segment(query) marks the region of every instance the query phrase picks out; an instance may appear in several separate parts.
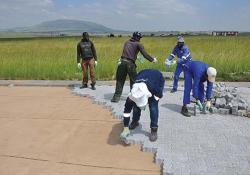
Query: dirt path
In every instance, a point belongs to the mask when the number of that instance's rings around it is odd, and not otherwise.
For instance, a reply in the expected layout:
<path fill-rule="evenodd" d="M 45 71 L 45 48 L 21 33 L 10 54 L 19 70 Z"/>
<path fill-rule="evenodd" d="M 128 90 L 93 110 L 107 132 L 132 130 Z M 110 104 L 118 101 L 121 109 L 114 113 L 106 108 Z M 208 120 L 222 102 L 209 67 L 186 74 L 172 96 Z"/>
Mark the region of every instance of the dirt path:
<path fill-rule="evenodd" d="M 47 87 L 0 87 L 0 174 L 3 175 L 97 175 L 101 174 L 104 175 L 147 175 L 160 174 L 160 168 L 153 163 L 153 154 L 141 152 L 139 146 L 123 146 L 119 140 L 119 136 L 122 126 L 119 121 L 112 119 L 110 112 L 97 105 L 93 105 L 89 99 L 72 95 L 70 90 L 65 88 Z"/>

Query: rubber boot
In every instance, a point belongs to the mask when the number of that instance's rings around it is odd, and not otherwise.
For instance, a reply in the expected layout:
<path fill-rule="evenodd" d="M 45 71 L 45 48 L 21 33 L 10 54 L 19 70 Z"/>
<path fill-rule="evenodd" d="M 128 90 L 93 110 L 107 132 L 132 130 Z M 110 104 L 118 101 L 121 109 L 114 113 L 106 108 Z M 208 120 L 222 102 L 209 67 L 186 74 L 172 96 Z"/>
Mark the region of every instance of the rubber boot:
<path fill-rule="evenodd" d="M 120 97 L 115 95 L 114 95 L 112 99 L 111 98 L 111 102 L 116 103 L 118 103 L 120 101 Z"/>
<path fill-rule="evenodd" d="M 151 142 L 155 142 L 156 141 L 158 137 L 157 132 L 158 128 L 151 128 L 151 133 L 149 137 L 149 139 Z"/>
<path fill-rule="evenodd" d="M 95 85 L 93 84 L 91 84 L 91 88 L 92 90 L 96 90 Z"/>
<path fill-rule="evenodd" d="M 129 129 L 132 130 L 139 126 L 139 122 L 137 121 L 132 121 L 130 125 L 129 124 Z"/>
<path fill-rule="evenodd" d="M 83 84 L 80 88 L 80 89 L 87 88 L 89 86 L 87 84 Z"/>
<path fill-rule="evenodd" d="M 173 93 L 177 92 L 177 89 L 173 89 L 172 88 L 171 93 Z"/>
<path fill-rule="evenodd" d="M 191 115 L 188 110 L 186 106 L 182 106 L 181 114 L 182 114 L 187 117 L 191 117 Z"/>

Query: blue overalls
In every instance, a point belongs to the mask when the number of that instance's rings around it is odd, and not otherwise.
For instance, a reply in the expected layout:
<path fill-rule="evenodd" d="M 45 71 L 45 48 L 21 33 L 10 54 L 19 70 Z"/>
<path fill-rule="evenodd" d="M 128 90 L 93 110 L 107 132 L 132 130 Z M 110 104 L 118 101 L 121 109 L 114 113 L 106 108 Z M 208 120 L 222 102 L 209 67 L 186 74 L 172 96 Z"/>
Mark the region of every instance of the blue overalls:
<path fill-rule="evenodd" d="M 181 49 L 176 45 L 171 54 L 169 55 L 168 60 L 171 61 L 174 59 L 174 58 L 176 54 L 178 58 L 177 63 L 177 64 L 174 75 L 173 89 L 176 90 L 177 90 L 178 86 L 178 83 L 179 77 L 182 71 L 185 71 L 185 67 L 183 67 L 184 65 L 192 60 L 192 57 L 188 47 L 185 44 Z"/>
<path fill-rule="evenodd" d="M 213 83 L 208 81 L 207 74 L 207 70 L 209 66 L 205 63 L 198 61 L 193 61 L 187 64 L 187 70 L 185 74 L 184 75 L 185 84 L 184 91 L 183 105 L 186 105 L 190 103 L 190 93 L 193 86 L 193 96 L 195 99 L 199 99 L 203 104 L 204 100 L 204 82 L 207 81 L 206 96 L 207 99 L 211 99 L 212 93 Z M 193 83 L 192 85 L 192 81 L 193 79 Z"/>

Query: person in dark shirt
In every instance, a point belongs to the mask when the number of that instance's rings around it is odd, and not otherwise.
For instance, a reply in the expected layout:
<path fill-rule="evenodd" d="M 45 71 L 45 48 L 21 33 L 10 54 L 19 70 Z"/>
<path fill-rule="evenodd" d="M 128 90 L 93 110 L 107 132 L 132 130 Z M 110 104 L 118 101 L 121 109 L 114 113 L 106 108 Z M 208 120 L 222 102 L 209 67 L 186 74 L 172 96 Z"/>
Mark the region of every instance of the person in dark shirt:
<path fill-rule="evenodd" d="M 156 63 L 157 59 L 151 56 L 145 51 L 144 47 L 140 42 L 141 37 L 142 39 L 142 34 L 139 32 L 134 32 L 132 38 L 126 42 L 125 42 L 121 58 L 121 62 L 118 66 L 116 74 L 116 87 L 115 92 L 112 99 L 111 98 L 111 102 L 119 102 L 120 98 L 126 78 L 127 74 L 129 75 L 130 81 L 130 88 L 132 88 L 133 83 L 134 83 L 137 72 L 136 71 L 136 66 L 135 62 L 137 58 L 138 53 L 140 52 L 145 58 L 151 62 Z"/>
<path fill-rule="evenodd" d="M 159 114 L 159 110 L 158 105 L 159 99 L 163 97 L 163 92 L 165 81 L 165 80 L 161 72 L 157 70 L 149 69 L 145 69 L 138 73 L 136 77 L 135 82 L 128 97 L 127 98 L 125 105 L 123 117 L 124 128 L 122 133 L 121 133 L 120 137 L 122 140 L 126 140 L 130 133 L 130 130 L 132 130 L 139 126 L 139 122 L 141 114 L 141 110 L 145 110 L 147 103 L 149 106 L 150 115 L 151 123 L 150 122 L 151 133 L 149 139 L 153 142 L 157 140 L 158 120 Z M 133 109 L 133 118 L 131 123 L 129 126 L 130 118 L 130 114 Z"/>
<path fill-rule="evenodd" d="M 86 32 L 85 31 L 82 35 L 82 40 L 78 43 L 77 48 L 77 64 L 79 69 L 82 69 L 83 76 L 82 85 L 80 88 L 87 88 L 88 86 L 88 69 L 90 69 L 91 86 L 92 89 L 95 90 L 96 79 L 95 76 L 95 66 L 97 66 L 97 57 L 95 47 L 92 41 L 90 41 L 89 36 L 90 35 Z"/>

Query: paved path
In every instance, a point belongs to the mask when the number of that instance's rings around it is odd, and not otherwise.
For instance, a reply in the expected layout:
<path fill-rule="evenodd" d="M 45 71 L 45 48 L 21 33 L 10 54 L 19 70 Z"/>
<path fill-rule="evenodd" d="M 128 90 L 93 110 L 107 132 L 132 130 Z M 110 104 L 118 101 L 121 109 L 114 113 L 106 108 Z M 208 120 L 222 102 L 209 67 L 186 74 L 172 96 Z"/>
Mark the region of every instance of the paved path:
<path fill-rule="evenodd" d="M 148 138 L 149 128 L 149 117 L 148 108 L 142 115 L 139 128 L 132 132 L 131 136 L 128 139 L 131 144 L 141 144 L 144 151 L 156 152 L 155 162 L 163 167 L 163 174 L 186 175 L 250 175 L 250 118 L 218 115 L 219 114 L 207 115 L 200 114 L 189 118 L 184 117 L 180 113 L 183 89 L 174 94 L 170 94 L 170 86 L 165 91 L 164 97 L 160 101 L 159 137 L 158 141 L 155 143 L 151 143 Z M 91 97 L 96 103 L 104 105 L 112 110 L 114 117 L 121 118 L 126 97 L 126 95 L 129 91 L 128 85 L 124 88 L 124 92 L 122 99 L 119 103 L 110 103 L 110 100 L 114 91 L 114 87 L 102 85 L 103 86 L 97 86 L 97 90 L 93 91 L 89 89 L 80 89 L 77 87 L 73 90 L 75 94 Z M 240 88 L 247 98 L 250 99 L 250 92 L 249 88 Z"/>
<path fill-rule="evenodd" d="M 120 141 L 119 134 L 122 130 L 122 124 L 118 121 L 112 118 L 110 111 L 106 110 L 101 106 L 93 105 L 91 100 L 73 95 L 71 90 L 64 87 L 0 87 L 0 175 L 153 175 L 160 175 L 160 167 L 153 163 L 153 153 L 146 154 L 140 151 L 140 146 L 124 146 Z"/>

